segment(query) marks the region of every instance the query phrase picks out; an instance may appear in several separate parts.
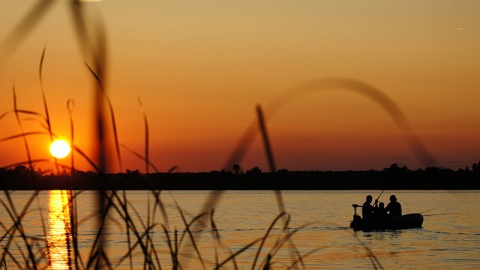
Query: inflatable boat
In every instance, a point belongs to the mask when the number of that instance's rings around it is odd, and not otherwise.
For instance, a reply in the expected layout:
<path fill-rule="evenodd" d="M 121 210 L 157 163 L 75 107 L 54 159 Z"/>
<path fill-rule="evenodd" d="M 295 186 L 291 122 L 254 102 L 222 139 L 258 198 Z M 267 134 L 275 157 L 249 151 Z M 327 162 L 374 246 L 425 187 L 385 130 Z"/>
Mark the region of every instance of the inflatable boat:
<path fill-rule="evenodd" d="M 350 228 L 354 229 L 356 231 L 360 230 L 364 231 L 383 230 L 397 230 L 402 229 L 421 228 L 424 220 L 423 215 L 419 213 L 413 213 L 400 216 L 395 216 L 373 217 L 366 219 L 364 219 L 356 213 L 356 209 L 359 205 L 353 204 L 355 211 L 353 218 L 350 224 Z"/>

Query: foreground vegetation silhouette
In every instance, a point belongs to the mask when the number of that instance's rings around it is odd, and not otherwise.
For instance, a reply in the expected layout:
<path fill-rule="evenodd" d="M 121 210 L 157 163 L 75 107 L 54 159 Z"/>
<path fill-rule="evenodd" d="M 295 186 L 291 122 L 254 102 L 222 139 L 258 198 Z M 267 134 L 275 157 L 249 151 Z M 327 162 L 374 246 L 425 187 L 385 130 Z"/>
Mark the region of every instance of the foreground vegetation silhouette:
<path fill-rule="evenodd" d="M 108 72 L 107 58 L 108 50 L 104 24 L 97 13 L 87 14 L 88 9 L 83 1 L 70 1 L 69 6 L 85 66 L 93 83 L 94 118 L 92 122 L 95 127 L 91 140 L 98 151 L 90 158 L 75 145 L 72 113 L 74 100 L 67 101 L 71 130 L 70 143 L 74 149 L 70 166 L 62 173 L 63 168 L 56 161 L 49 158 L 32 160 L 28 139 L 32 136 L 49 136 L 51 140 L 56 136 L 51 121 L 44 89 L 42 71 L 46 50 L 42 52 L 39 69 L 39 79 L 45 112 L 39 113 L 19 108 L 13 85 L 13 109 L 0 115 L 0 120 L 10 115 L 14 115 L 21 132 L 0 140 L 4 143 L 13 140 L 23 140 L 27 160 L 0 169 L 0 187 L 3 191 L 0 201 L 2 213 L 0 236 L 1 255 L 0 268 L 43 269 L 52 266 L 52 245 L 46 241 L 46 220 L 43 216 L 44 207 L 39 202 L 39 190 L 63 189 L 66 200 L 63 211 L 65 226 L 70 229 L 65 234 L 67 255 L 66 262 L 69 269 L 114 268 L 125 263 L 131 269 L 139 265 L 145 269 L 186 268 L 190 259 L 206 270 L 207 266 L 216 269 L 227 266 L 237 269 L 236 257 L 248 250 L 254 250 L 252 269 L 268 269 L 276 263 L 276 256 L 288 243 L 291 260 L 286 268 L 305 268 L 304 259 L 314 252 L 322 251 L 317 249 L 301 254 L 295 245 L 293 235 L 305 227 L 289 228 L 289 216 L 285 211 L 281 191 L 288 189 L 423 189 L 478 188 L 478 163 L 469 170 L 454 171 L 447 169 L 434 167 L 413 171 L 395 165 L 383 171 L 361 171 L 327 172 L 276 170 L 273 148 L 270 144 L 267 128 L 268 121 L 278 110 L 297 98 L 314 92 L 340 88 L 368 97 L 392 118 L 415 155 L 425 166 L 434 165 L 435 161 L 415 135 L 399 107 L 381 91 L 363 82 L 342 78 L 314 80 L 300 85 L 273 100 L 264 110 L 257 105 L 257 119 L 247 128 L 232 152 L 226 166 L 239 163 L 257 135 L 262 135 L 270 172 L 262 172 L 257 168 L 245 172 L 225 170 L 206 173 L 160 173 L 150 161 L 148 123 L 141 103 L 145 124 L 145 147 L 143 155 L 130 151 L 145 162 L 145 175 L 135 171 L 107 175 L 113 161 L 122 169 L 122 162 L 113 106 L 104 87 L 105 77 Z M 275 190 L 279 214 L 260 237 L 234 250 L 220 244 L 221 237 L 214 219 L 214 210 L 220 200 L 224 189 L 264 189 Z M 211 193 L 201 212 L 187 220 L 184 209 L 177 205 L 177 210 L 182 219 L 181 224 L 171 224 L 161 197 L 162 190 L 189 190 L 196 189 L 221 191 Z M 0 56 L 10 57 L 44 17 L 55 1 L 39 0 L 10 33 L 0 44 Z M 147 218 L 138 218 L 138 210 L 133 207 L 126 193 L 128 189 L 148 190 L 153 207 L 147 210 Z M 95 194 L 94 215 L 85 217 L 78 212 L 77 198 L 85 190 L 99 190 Z M 91 218 L 97 223 L 96 231 L 88 232 L 94 237 L 87 247 L 83 247 L 87 254 L 79 247 L 82 223 Z M 207 261 L 198 246 L 203 232 L 210 233 L 214 242 L 215 258 Z M 122 236 L 123 249 L 120 258 L 113 259 L 109 254 L 108 241 L 118 235 Z M 30 233 L 26 224 L 26 216 L 33 213 L 38 214 L 35 219 L 43 230 L 43 235 Z M 38 119 L 44 129 L 31 132 L 23 129 L 24 115 Z M 95 171 L 91 172 L 77 171 L 73 156 L 86 159 Z M 55 163 L 55 174 L 40 173 L 34 169 L 35 164 L 43 162 Z M 13 190 L 33 190 L 24 204 L 16 204 Z M 368 247 L 359 240 L 374 268 L 382 268 L 381 264 Z M 151 233 L 155 230 L 164 234 L 162 244 L 154 243 Z M 121 227 L 122 232 L 113 237 L 108 228 L 112 223 Z M 273 227 L 280 227 L 279 231 L 266 253 L 266 241 L 272 238 Z M 160 246 L 166 247 L 168 263 L 160 260 Z M 223 257 L 219 254 L 220 247 L 227 250 Z M 111 152 L 117 153 L 113 158 L 107 155 Z M 149 174 L 150 168 L 157 172 Z M 182 250 L 187 243 L 187 251 Z"/>

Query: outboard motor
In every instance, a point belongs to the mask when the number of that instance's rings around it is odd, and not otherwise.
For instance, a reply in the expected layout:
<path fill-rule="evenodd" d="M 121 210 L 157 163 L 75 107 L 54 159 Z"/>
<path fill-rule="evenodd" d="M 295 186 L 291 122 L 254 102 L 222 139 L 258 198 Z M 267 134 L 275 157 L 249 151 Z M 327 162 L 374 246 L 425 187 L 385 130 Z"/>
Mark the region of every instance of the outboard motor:
<path fill-rule="evenodd" d="M 354 213 L 352 222 L 350 224 L 350 228 L 357 229 L 361 228 L 362 221 L 363 221 L 362 217 L 360 217 L 357 213 L 357 207 L 363 207 L 357 204 L 353 204 L 352 206 L 354 209 Z"/>

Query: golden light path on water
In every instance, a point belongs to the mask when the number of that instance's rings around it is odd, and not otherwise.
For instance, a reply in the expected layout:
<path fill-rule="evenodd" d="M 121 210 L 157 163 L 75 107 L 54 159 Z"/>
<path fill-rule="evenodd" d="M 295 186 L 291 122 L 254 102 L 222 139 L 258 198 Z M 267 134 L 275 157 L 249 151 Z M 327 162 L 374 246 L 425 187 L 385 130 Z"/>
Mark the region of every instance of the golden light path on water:
<path fill-rule="evenodd" d="M 70 261 L 71 255 L 71 249 L 69 245 L 71 236 L 70 211 L 69 196 L 68 191 L 62 190 L 50 190 L 49 195 L 48 213 L 49 230 L 47 238 L 48 246 L 48 251 L 49 269 L 71 269 L 71 265 Z"/>

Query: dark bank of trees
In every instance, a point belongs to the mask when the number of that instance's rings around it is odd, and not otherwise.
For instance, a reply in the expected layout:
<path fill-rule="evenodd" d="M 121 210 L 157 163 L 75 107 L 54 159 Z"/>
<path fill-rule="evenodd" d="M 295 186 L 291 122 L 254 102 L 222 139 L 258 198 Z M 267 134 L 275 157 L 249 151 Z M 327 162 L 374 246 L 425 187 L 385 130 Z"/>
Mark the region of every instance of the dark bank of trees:
<path fill-rule="evenodd" d="M 14 168 L 0 168 L 0 189 L 7 190 L 38 190 L 61 189 L 91 190 L 104 189 L 120 189 L 143 190 L 147 189 L 168 190 L 337 190 L 360 189 L 422 189 L 426 190 L 445 189 L 480 189 L 480 161 L 467 168 L 456 170 L 445 168 L 431 167 L 415 170 L 411 170 L 405 166 L 394 164 L 382 170 L 352 171 L 291 171 L 283 169 L 274 173 L 264 172 L 258 167 L 245 170 L 238 164 L 233 165 L 231 170 L 216 171 L 195 173 L 161 173 L 143 174 L 136 170 L 128 170 L 124 173 L 112 174 L 100 174 L 93 172 L 76 171 L 73 175 L 67 173 L 60 175 L 44 174 L 40 171 L 23 166 L 18 166 Z"/>

